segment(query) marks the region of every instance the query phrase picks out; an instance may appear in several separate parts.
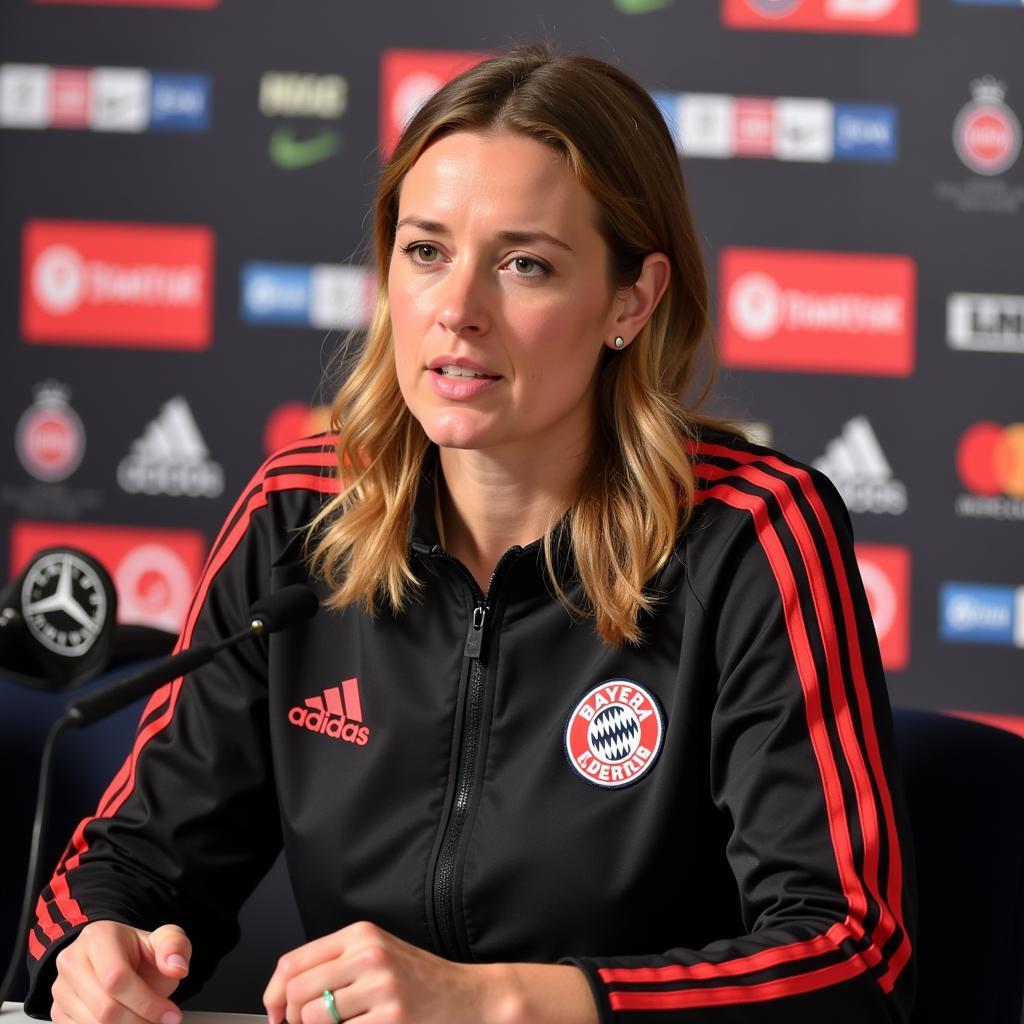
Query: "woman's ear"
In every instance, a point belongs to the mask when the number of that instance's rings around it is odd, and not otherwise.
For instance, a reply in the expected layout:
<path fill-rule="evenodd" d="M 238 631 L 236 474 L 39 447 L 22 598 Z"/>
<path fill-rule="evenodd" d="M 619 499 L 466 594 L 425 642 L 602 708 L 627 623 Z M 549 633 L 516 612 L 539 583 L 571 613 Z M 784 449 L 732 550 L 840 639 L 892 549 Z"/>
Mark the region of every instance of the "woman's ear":
<path fill-rule="evenodd" d="M 665 253 L 649 253 L 644 259 L 639 276 L 632 286 L 620 290 L 618 294 L 617 311 L 614 317 L 613 334 L 624 338 L 627 346 L 636 337 L 650 318 L 667 289 L 671 272 L 671 265 Z"/>

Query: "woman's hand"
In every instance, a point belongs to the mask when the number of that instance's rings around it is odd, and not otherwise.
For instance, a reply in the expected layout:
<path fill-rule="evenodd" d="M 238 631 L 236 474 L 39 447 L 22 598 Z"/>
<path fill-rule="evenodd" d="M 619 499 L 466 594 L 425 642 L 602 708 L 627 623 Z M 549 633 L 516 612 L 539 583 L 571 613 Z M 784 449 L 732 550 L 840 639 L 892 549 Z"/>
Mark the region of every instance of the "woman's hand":
<path fill-rule="evenodd" d="M 520 1021 L 597 1024 L 597 1013 L 586 981 L 581 971 L 567 966 L 514 964 L 462 964 L 446 960 L 400 940 L 370 923 L 360 922 L 314 941 L 282 956 L 263 996 L 270 1024 L 334 1024 L 323 998 L 324 990 L 333 992 L 336 1011 L 342 1022 L 355 1018 L 362 1024 L 513 1024 Z"/>
<path fill-rule="evenodd" d="M 149 932 L 111 921 L 96 921 L 85 926 L 75 939 L 59 952 L 56 958 L 57 976 L 52 988 L 53 1001 L 51 1015 L 54 1024 L 179 1024 L 182 1012 L 168 998 L 188 972 L 191 944 L 182 929 L 175 925 L 166 925 Z"/>

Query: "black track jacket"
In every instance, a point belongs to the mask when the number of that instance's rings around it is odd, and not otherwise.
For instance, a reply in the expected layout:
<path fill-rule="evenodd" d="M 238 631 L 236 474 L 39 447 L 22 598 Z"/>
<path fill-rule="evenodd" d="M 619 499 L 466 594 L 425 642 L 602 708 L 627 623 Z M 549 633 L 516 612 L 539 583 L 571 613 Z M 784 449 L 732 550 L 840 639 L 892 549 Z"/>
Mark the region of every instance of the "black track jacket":
<path fill-rule="evenodd" d="M 869 610 L 854 558 L 849 515 L 828 479 L 774 451 L 710 433 L 691 449 L 700 483 L 695 514 L 669 562 L 650 584 L 658 599 L 640 647 L 609 648 L 553 598 L 537 543 L 505 553 L 484 596 L 466 569 L 439 546 L 433 512 L 433 460 L 429 460 L 410 530 L 412 563 L 423 590 L 401 615 L 326 611 L 294 629 L 242 646 L 156 692 L 143 713 L 133 750 L 92 816 L 80 825 L 40 902 L 30 944 L 30 1013 L 49 1013 L 53 953 L 88 920 L 108 918 L 147 928 L 177 921 L 194 941 L 192 988 L 237 938 L 236 910 L 283 845 L 304 925 L 311 938 L 364 918 L 420 946 L 457 961 L 568 961 L 587 973 L 603 1022 L 714 1024 L 906 1022 L 912 997 L 912 881 L 884 678 Z M 286 584 L 305 580 L 301 528 L 338 486 L 333 440 L 322 437 L 295 443 L 264 463 L 214 541 L 180 644 L 212 640 L 240 629 L 255 598 Z M 582 598 L 567 569 L 568 596 Z"/>

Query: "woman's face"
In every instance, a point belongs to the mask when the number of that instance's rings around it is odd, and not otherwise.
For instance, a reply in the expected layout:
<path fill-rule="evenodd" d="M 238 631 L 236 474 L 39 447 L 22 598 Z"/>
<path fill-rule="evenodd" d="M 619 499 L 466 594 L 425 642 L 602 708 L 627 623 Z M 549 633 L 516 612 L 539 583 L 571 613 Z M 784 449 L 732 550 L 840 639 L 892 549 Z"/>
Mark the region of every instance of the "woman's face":
<path fill-rule="evenodd" d="M 590 443 L 598 362 L 604 344 L 613 338 L 615 295 L 608 273 L 608 247 L 596 228 L 597 206 L 555 150 L 522 135 L 458 132 L 431 144 L 407 174 L 401 187 L 396 242 L 389 269 L 388 286 L 398 380 L 407 405 L 432 440 L 443 447 L 516 451 L 567 451 Z"/>

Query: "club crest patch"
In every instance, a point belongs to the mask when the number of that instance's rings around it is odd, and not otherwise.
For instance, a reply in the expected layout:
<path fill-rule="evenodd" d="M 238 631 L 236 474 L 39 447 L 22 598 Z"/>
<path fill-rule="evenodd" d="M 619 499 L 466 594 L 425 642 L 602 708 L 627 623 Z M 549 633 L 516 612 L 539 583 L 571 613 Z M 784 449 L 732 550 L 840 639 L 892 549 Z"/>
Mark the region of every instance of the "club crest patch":
<path fill-rule="evenodd" d="M 661 708 L 655 697 L 644 687 L 631 680 L 613 679 L 598 683 L 580 700 L 568 718 L 565 730 L 565 749 L 570 764 L 586 781 L 604 788 L 618 788 L 632 784 L 645 775 L 653 766 L 661 750 L 664 732 L 664 720 Z"/>

